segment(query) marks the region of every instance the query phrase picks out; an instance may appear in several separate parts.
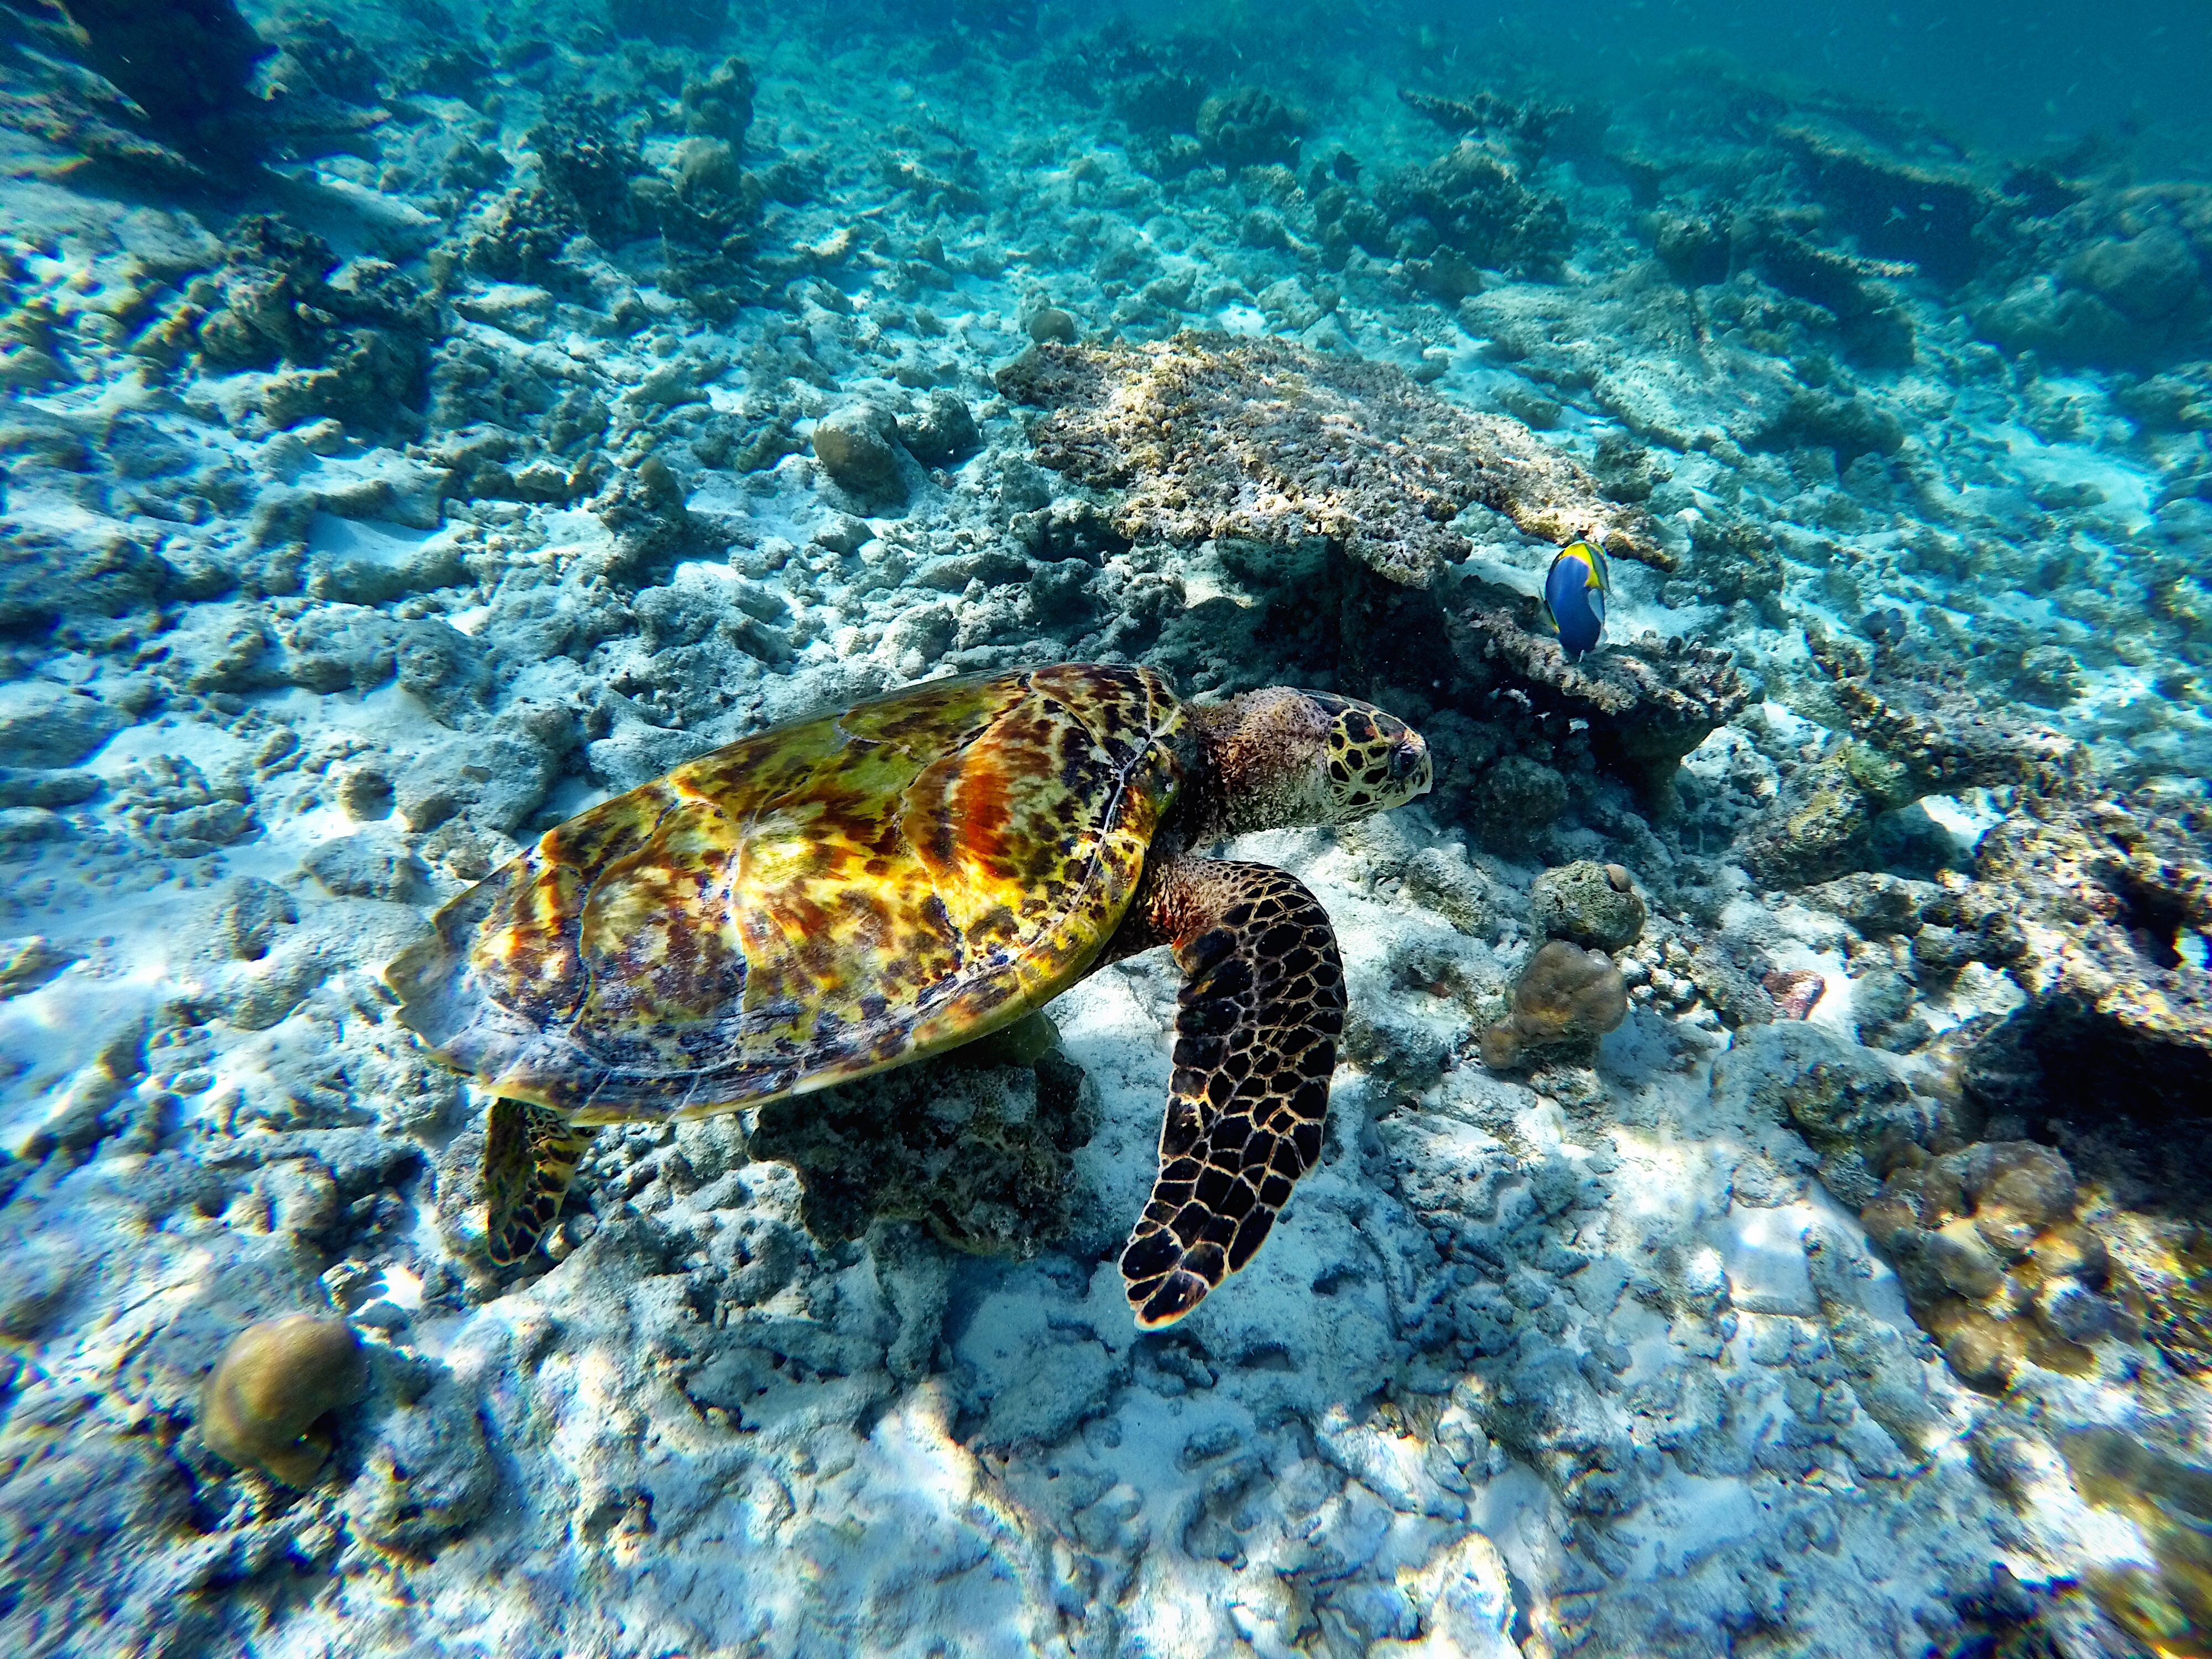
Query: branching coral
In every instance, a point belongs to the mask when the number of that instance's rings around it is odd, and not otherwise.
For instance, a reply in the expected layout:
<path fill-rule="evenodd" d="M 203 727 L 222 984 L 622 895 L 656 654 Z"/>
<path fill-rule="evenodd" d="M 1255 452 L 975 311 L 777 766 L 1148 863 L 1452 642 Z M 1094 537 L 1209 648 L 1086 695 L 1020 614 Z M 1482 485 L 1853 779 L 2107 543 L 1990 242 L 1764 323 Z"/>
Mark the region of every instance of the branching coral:
<path fill-rule="evenodd" d="M 2088 753 L 2070 738 L 2012 720 L 1972 694 L 1955 671 L 1905 663 L 1893 657 L 1869 658 L 1857 648 L 1814 631 L 1809 635 L 1814 660 L 1828 678 L 1817 690 L 1846 727 L 1850 737 L 1838 750 L 1802 773 L 1772 810 L 1748 830 L 1741 848 L 1747 866 L 1765 881 L 1794 884 L 1825 878 L 1850 869 L 1865 855 L 1867 834 L 1878 813 L 1899 809 L 1929 795 L 1975 787 L 2022 786 L 2035 793 L 2060 796 L 2077 787 L 2087 771 Z"/>
<path fill-rule="evenodd" d="M 1470 505 L 1496 509 L 1528 532 L 1552 541 L 1599 540 L 1615 556 L 1667 566 L 1647 514 L 1604 500 L 1579 464 L 1545 446 L 1522 424 L 1501 416 L 1465 413 L 1426 393 L 1395 368 L 1304 350 L 1279 342 L 1190 332 L 1141 349 L 1039 344 L 998 375 L 1007 397 L 1051 410 L 1033 431 L 1038 460 L 1089 486 L 1122 491 L 1115 527 L 1129 537 L 1188 544 L 1227 536 L 1285 545 L 1320 535 L 1395 583 L 1424 587 L 1471 546 L 1450 522 Z"/>

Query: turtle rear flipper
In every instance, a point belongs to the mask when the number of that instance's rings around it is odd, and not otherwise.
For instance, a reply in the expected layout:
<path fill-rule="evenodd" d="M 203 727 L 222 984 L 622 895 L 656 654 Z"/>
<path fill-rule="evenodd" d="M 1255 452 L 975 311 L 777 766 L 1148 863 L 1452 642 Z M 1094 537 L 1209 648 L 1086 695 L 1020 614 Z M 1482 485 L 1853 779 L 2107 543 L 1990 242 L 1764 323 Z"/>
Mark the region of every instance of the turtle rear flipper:
<path fill-rule="evenodd" d="M 1132 921 L 1139 936 L 1115 944 L 1170 943 L 1182 974 L 1173 1075 L 1160 1140 L 1160 1166 L 1150 1199 L 1120 1259 L 1127 1293 L 1140 1328 L 1155 1329 L 1180 1319 L 1257 1251 L 1297 1181 L 1316 1161 L 1346 1000 L 1340 958 L 1326 911 L 1296 878 L 1268 866 L 1176 858 L 1150 872 Z"/>
<path fill-rule="evenodd" d="M 487 1198 L 487 1249 L 492 1261 L 501 1267 L 522 1261 L 534 1250 L 558 1214 L 580 1158 L 595 1131 L 575 1125 L 561 1114 L 538 1105 L 502 1097 L 494 1102 L 486 1133 L 483 1176 Z"/>

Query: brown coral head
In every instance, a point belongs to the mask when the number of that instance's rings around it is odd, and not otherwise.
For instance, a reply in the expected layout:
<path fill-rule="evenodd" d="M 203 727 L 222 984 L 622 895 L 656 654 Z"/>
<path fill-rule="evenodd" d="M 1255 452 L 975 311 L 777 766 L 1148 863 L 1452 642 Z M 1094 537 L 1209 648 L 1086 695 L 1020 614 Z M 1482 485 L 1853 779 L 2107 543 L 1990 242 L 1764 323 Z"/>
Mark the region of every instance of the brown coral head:
<path fill-rule="evenodd" d="M 1506 1070 L 1516 1065 L 1521 1057 L 1522 1048 L 1520 1037 L 1509 1019 L 1486 1030 L 1480 1042 L 1480 1056 L 1485 1066 L 1494 1072 Z"/>
<path fill-rule="evenodd" d="M 1562 940 L 1552 940 L 1534 954 L 1516 986 L 1511 1018 L 1524 1038 L 1542 1042 L 1595 1036 L 1613 1030 L 1625 1019 L 1627 1010 L 1626 988 L 1620 974 L 1607 957 Z"/>
<path fill-rule="evenodd" d="M 201 1430 L 208 1446 L 232 1464 L 261 1472 L 285 1485 L 303 1489 L 313 1485 L 329 1455 L 332 1443 L 320 1419 L 362 1398 L 369 1385 L 369 1365 L 356 1332 L 345 1321 L 300 1313 L 250 1325 L 229 1343 L 204 1387 L 201 1404 Z"/>
<path fill-rule="evenodd" d="M 1516 984 L 1510 1016 L 1485 1033 L 1480 1048 L 1485 1065 L 1496 1071 L 1520 1063 L 1529 1049 L 1590 1042 L 1619 1026 L 1627 1015 L 1628 1000 L 1625 979 L 1606 956 L 1556 939 L 1534 952 Z"/>

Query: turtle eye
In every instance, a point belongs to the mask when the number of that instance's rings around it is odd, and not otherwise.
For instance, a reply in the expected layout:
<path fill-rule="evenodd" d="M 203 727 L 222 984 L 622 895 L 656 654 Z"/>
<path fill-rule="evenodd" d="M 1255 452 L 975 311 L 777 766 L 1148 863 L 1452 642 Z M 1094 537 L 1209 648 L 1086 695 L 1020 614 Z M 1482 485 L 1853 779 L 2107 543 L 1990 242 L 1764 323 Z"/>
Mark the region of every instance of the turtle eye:
<path fill-rule="evenodd" d="M 1392 746 L 1388 763 L 1389 774 L 1392 781 L 1401 782 L 1418 771 L 1425 758 L 1424 747 L 1417 738 L 1409 732 Z"/>

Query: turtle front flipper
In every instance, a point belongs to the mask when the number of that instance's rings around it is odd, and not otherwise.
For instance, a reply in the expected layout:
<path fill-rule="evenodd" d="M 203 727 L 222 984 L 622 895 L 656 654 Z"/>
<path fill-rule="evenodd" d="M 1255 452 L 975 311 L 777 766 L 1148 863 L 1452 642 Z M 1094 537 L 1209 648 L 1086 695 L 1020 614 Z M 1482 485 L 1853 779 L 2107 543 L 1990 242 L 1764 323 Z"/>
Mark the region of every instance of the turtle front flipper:
<path fill-rule="evenodd" d="M 1160 1166 L 1149 1201 L 1120 1259 L 1127 1293 L 1140 1328 L 1155 1329 L 1179 1320 L 1257 1251 L 1297 1181 L 1316 1161 L 1346 1000 L 1340 957 L 1326 911 L 1297 878 L 1273 866 L 1183 858 L 1169 860 L 1149 872 L 1116 955 L 1150 943 L 1170 943 L 1182 974 L 1174 1070 L 1160 1142 Z"/>
<path fill-rule="evenodd" d="M 576 1126 L 562 1115 L 538 1105 L 502 1097 L 492 1105 L 486 1134 L 483 1175 L 487 1200 L 487 1249 L 492 1261 L 504 1267 L 521 1261 L 532 1253 L 556 1218 L 580 1158 L 595 1131 Z"/>

